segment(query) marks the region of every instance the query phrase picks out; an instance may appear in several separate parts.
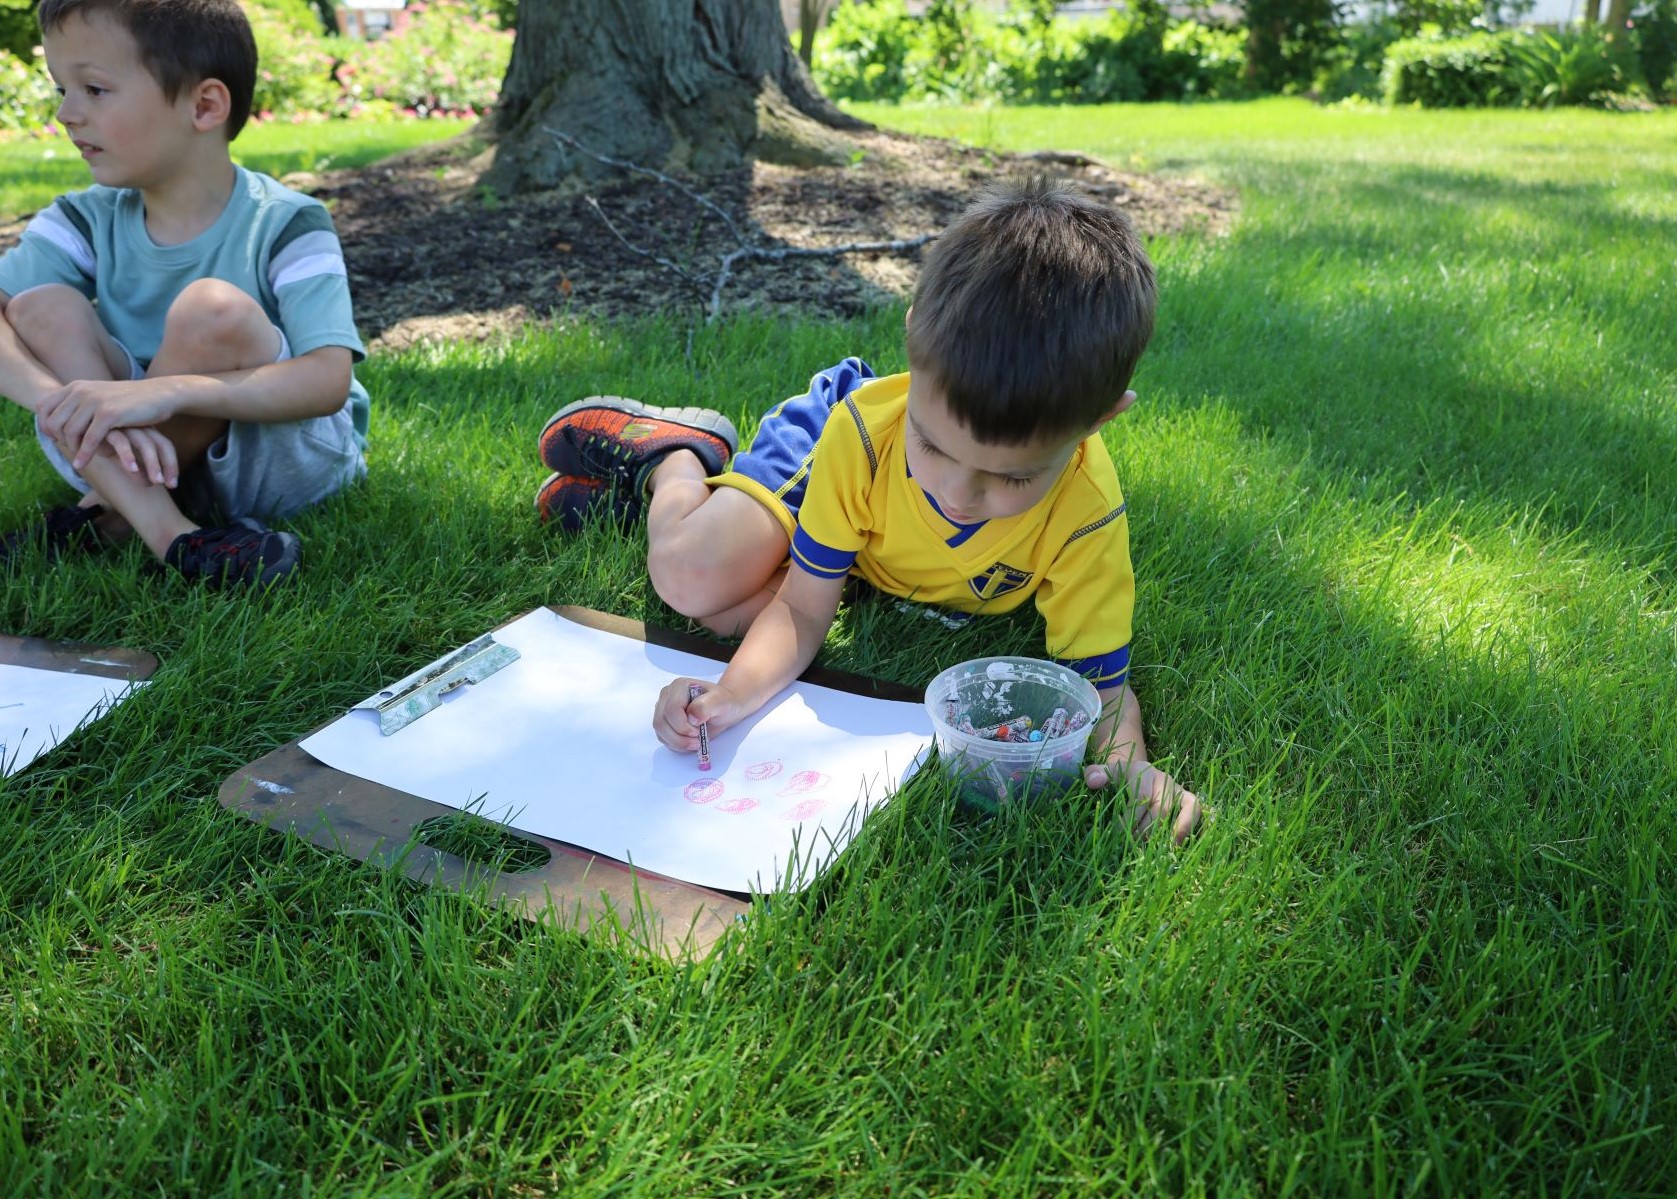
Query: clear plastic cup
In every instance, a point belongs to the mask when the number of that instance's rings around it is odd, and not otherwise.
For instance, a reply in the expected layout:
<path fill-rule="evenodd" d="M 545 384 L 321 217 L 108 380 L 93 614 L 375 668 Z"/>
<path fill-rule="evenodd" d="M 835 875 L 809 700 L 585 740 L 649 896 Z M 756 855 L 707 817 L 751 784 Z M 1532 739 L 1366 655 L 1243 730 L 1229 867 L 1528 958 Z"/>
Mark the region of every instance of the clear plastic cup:
<path fill-rule="evenodd" d="M 939 764 L 957 780 L 962 799 L 988 810 L 1066 791 L 1080 779 L 1089 736 L 1101 717 L 1101 701 L 1094 685 L 1067 668 L 1048 661 L 1022 657 L 990 657 L 964 662 L 940 672 L 927 687 L 925 704 L 934 726 Z M 963 718 L 979 731 L 1022 717 L 1030 717 L 1033 729 L 1043 732 L 1043 740 L 1002 740 L 963 731 Z M 1082 726 L 1050 738 L 1048 725 L 1057 708 L 1070 717 L 1082 714 Z"/>

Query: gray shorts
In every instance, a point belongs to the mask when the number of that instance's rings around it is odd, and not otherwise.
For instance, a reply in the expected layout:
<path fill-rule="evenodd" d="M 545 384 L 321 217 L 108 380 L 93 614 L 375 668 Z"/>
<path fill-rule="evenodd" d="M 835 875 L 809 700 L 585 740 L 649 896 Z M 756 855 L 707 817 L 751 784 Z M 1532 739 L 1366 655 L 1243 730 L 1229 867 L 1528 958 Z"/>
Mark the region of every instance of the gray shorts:
<path fill-rule="evenodd" d="M 262 520 L 284 519 L 328 497 L 365 475 L 366 470 L 347 399 L 343 408 L 328 416 L 278 423 L 230 422 L 226 434 L 210 446 L 203 459 L 184 471 L 174 496 L 184 514 L 201 521 L 248 516 Z M 47 458 L 59 475 L 84 495 L 92 489 L 52 441 L 37 429 L 37 437 Z M 143 367 L 125 345 L 131 380 L 145 377 Z M 281 347 L 276 362 L 290 358 L 290 347 L 281 330 Z"/>

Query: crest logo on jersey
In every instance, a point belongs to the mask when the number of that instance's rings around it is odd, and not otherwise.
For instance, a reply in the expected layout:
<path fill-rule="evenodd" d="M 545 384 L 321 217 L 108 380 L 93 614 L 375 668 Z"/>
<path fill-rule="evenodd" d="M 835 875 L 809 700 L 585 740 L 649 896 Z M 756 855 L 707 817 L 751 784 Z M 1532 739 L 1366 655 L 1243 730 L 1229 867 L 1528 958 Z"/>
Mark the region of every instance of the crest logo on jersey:
<path fill-rule="evenodd" d="M 1020 589 L 1032 580 L 1034 574 L 998 562 L 979 575 L 969 580 L 970 588 L 979 599 L 987 601 Z"/>

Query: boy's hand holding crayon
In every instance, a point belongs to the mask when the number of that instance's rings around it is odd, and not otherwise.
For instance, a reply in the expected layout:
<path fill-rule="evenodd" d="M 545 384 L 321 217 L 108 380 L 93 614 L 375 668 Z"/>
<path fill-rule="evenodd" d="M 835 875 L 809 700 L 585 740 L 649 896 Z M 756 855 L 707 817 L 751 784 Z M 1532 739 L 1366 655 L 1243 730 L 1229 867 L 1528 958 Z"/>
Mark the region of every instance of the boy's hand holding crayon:
<path fill-rule="evenodd" d="M 699 753 L 701 746 L 701 728 L 713 735 L 732 727 L 750 713 L 743 702 L 720 684 L 704 680 L 684 677 L 675 679 L 664 687 L 656 704 L 653 725 L 659 741 L 676 752 Z"/>

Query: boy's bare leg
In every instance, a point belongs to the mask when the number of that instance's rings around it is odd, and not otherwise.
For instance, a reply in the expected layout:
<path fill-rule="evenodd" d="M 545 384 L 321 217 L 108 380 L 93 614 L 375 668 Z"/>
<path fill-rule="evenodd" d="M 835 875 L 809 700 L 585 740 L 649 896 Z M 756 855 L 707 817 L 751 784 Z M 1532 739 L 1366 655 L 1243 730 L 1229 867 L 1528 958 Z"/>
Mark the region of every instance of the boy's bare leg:
<path fill-rule="evenodd" d="M 147 373 L 151 377 L 178 374 L 222 374 L 272 363 L 280 349 L 279 335 L 257 302 L 235 287 L 218 280 L 204 278 L 186 287 L 172 305 L 165 319 L 164 337 Z M 200 527 L 181 512 L 169 491 L 125 470 L 113 459 L 102 455 L 87 464 L 82 473 L 100 501 L 120 515 L 160 559 L 178 536 Z M 56 328 L 95 328 L 106 372 L 99 374 L 64 374 L 41 353 L 45 348 L 21 328 L 18 334 L 30 350 L 66 382 L 76 378 L 112 378 L 117 371 L 126 371 L 126 358 L 102 328 L 88 301 L 73 289 L 63 288 L 36 315 L 73 322 Z M 174 445 L 181 469 L 199 460 L 226 430 L 227 420 L 190 415 L 174 417 L 156 426 Z M 67 370 L 93 366 L 86 354 L 79 360 L 65 357 Z M 13 299 L 6 313 L 11 316 L 19 301 L 32 293 L 26 291 Z M 32 320 L 30 326 L 38 334 L 45 331 Z"/>
<path fill-rule="evenodd" d="M 675 450 L 658 463 L 650 479 L 651 496 L 646 515 L 649 542 L 648 571 L 656 592 L 672 608 L 724 636 L 741 636 L 778 589 L 790 544 L 779 520 L 752 496 L 731 487 L 713 488 L 706 484 L 707 471 L 698 457 L 688 450 Z"/>

